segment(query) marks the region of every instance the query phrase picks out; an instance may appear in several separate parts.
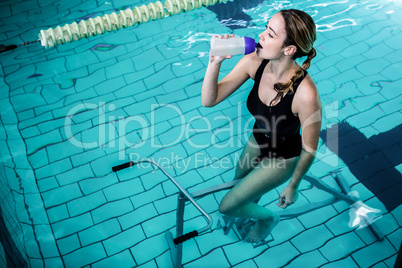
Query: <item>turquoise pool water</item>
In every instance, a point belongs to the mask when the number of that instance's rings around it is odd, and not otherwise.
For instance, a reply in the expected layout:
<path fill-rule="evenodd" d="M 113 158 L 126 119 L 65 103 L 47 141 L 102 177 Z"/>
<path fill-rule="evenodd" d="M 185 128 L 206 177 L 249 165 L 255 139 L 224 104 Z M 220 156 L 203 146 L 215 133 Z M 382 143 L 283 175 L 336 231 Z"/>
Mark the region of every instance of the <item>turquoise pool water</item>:
<path fill-rule="evenodd" d="M 8 265 L 35 267 L 173 267 L 165 231 L 175 232 L 178 189 L 162 172 L 144 164 L 113 173 L 112 166 L 149 157 L 159 163 L 190 193 L 232 180 L 236 161 L 250 132 L 252 120 L 244 104 L 253 81 L 248 82 L 229 98 L 213 109 L 201 106 L 200 90 L 208 59 L 209 39 L 214 34 L 230 33 L 257 38 L 268 18 L 282 8 L 299 8 L 311 14 L 317 25 L 318 37 L 315 46 L 318 52 L 309 70 L 318 87 L 324 110 L 319 152 L 308 174 L 340 191 L 332 175 L 336 172 L 342 173 L 353 192 L 369 207 L 381 210 L 382 217 L 374 222 L 384 237 L 380 242 L 370 229 L 353 227 L 353 210 L 347 202 L 333 199 L 331 195 L 304 181 L 299 199 L 293 208 L 301 208 L 330 199 L 329 205 L 281 221 L 272 233 L 274 241 L 257 248 L 241 241 L 235 229 L 225 236 L 218 226 L 217 209 L 224 192 L 209 195 L 196 201 L 215 219 L 212 228 L 183 244 L 182 267 L 393 267 L 401 244 L 402 207 L 401 91 L 402 83 L 402 1 L 336 1 L 236 1 L 191 11 L 46 50 L 37 43 L 0 54 L 0 186 L 1 230 L 0 267 Z M 0 6 L 0 44 L 11 45 L 36 40 L 40 30 L 144 4 L 152 1 L 1 1 Z M 205 220 L 192 204 L 187 203 L 184 216 L 185 233 L 205 226 Z M 274 210 L 279 188 L 261 198 L 260 203 Z M 237 56 L 223 64 L 221 76 L 226 75 L 241 57 Z"/>

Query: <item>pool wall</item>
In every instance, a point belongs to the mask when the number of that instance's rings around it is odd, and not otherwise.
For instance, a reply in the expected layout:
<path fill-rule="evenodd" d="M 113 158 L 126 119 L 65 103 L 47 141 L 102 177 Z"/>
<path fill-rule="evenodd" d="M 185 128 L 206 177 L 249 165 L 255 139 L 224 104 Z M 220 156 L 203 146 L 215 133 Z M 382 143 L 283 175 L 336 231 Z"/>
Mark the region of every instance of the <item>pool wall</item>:
<path fill-rule="evenodd" d="M 0 181 L 1 197 L 1 206 L 2 218 L 7 228 L 1 232 L 8 232 L 8 238 L 11 238 L 8 254 L 13 254 L 12 261 L 26 264 L 30 263 L 33 267 L 42 266 L 45 259 L 56 257 L 60 260 L 60 258 L 44 207 L 42 199 L 35 182 L 35 177 L 34 172 L 25 154 L 26 148 L 17 128 L 18 124 L 18 120 L 14 110 L 7 97 L 0 100 L 1 114 L 0 136 L 4 138 L 0 141 L 1 145 Z M 2 75 L 1 86 L 4 89 L 8 87 L 4 82 Z M 13 263 L 18 267 L 18 263 Z M 39 230 L 40 235 L 36 234 Z M 2 90 L 3 93 L 7 91 Z"/>

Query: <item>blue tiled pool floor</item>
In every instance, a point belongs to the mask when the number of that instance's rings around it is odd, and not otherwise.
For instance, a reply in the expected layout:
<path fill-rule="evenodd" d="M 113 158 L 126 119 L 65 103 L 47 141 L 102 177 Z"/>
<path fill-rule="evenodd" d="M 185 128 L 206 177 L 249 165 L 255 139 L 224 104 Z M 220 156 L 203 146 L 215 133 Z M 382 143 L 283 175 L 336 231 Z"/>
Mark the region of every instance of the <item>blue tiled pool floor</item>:
<path fill-rule="evenodd" d="M 208 60 L 209 39 L 213 33 L 230 33 L 230 26 L 218 20 L 213 10 L 201 9 L 177 15 L 47 50 L 35 44 L 0 54 L 0 121 L 0 204 L 6 226 L 23 259 L 32 267 L 166 267 L 172 267 L 170 252 L 164 233 L 169 230 L 175 235 L 178 188 L 160 171 L 143 165 L 113 173 L 111 167 L 125 162 L 149 157 L 161 164 L 189 193 L 232 180 L 237 159 L 248 137 L 253 123 L 244 103 L 253 82 L 248 82 L 229 98 L 213 109 L 201 106 L 200 91 Z M 294 218 L 282 220 L 271 234 L 275 240 L 256 249 L 241 240 L 234 230 L 226 236 L 217 226 L 217 210 L 224 191 L 197 200 L 214 219 L 214 227 L 183 244 L 183 267 L 393 267 L 401 242 L 402 209 L 401 202 L 402 181 L 401 114 L 402 58 L 401 3 L 397 1 L 358 2 L 354 1 L 321 3 L 317 1 L 257 3 L 254 9 L 235 8 L 233 17 L 250 17 L 249 27 L 232 30 L 236 35 L 256 38 L 263 29 L 267 18 L 281 8 L 299 8 L 311 13 L 318 27 L 316 46 L 318 54 L 309 70 L 318 87 L 324 108 L 324 119 L 317 158 L 308 174 L 339 190 L 331 174 L 336 171 L 341 172 L 350 186 L 367 206 L 382 210 L 382 218 L 375 222 L 385 239 L 379 242 L 369 228 L 350 228 L 350 206 L 344 201 L 334 200 L 331 204 Z M 40 29 L 62 25 L 87 16 L 92 17 L 124 8 L 150 3 L 121 1 L 103 2 L 77 0 L 57 2 L 45 1 L 3 1 L 0 5 L 0 43 L 8 45 L 36 39 Z M 332 196 L 304 181 L 301 185 L 299 199 L 293 208 L 326 200 Z M 203 227 L 206 223 L 200 213 L 190 204 L 186 204 L 184 232 Z M 281 187 L 262 197 L 260 204 L 274 210 Z M 222 65 L 221 77 L 228 73 L 240 58 L 236 56 Z M 242 5 L 242 0 L 233 5 Z"/>

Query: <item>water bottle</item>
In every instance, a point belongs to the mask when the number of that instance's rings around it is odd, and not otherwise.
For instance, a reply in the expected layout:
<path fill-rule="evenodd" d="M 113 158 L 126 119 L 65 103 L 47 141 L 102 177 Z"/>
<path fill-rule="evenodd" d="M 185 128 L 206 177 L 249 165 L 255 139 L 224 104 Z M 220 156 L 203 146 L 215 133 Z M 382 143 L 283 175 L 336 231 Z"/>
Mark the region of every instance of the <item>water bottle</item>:
<path fill-rule="evenodd" d="M 248 37 L 233 37 L 228 39 L 222 38 L 211 38 L 210 46 L 211 44 L 210 52 L 212 56 L 222 56 L 242 54 L 246 55 L 255 51 L 256 46 L 255 39 Z"/>

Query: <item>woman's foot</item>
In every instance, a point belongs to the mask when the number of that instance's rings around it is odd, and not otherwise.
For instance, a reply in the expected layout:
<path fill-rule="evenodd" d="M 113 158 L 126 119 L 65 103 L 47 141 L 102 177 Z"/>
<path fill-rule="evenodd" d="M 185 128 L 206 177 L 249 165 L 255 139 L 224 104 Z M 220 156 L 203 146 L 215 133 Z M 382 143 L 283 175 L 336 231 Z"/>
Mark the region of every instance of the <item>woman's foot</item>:
<path fill-rule="evenodd" d="M 255 223 L 254 227 L 248 234 L 245 238 L 244 241 L 251 243 L 257 243 L 265 239 L 272 231 L 274 227 L 278 224 L 279 220 L 279 216 L 275 213 L 272 217 L 265 220 L 259 220 Z"/>

